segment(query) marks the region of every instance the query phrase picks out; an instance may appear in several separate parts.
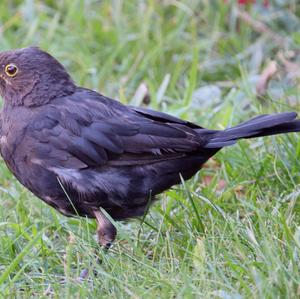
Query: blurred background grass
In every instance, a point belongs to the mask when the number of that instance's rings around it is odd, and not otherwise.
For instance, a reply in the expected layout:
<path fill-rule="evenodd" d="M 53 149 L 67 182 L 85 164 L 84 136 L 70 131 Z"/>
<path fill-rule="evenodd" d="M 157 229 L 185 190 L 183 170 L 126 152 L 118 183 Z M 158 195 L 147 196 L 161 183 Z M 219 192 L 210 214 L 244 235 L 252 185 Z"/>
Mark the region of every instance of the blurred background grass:
<path fill-rule="evenodd" d="M 1 205 L 0 210 L 0 293 L 7 298 L 227 298 L 295 298 L 300 296 L 299 260 L 300 256 L 299 199 L 300 140 L 296 133 L 288 136 L 273 137 L 242 142 L 221 152 L 192 180 L 165 193 L 149 212 L 144 221 L 135 220 L 128 223 L 118 223 L 119 235 L 116 243 L 110 252 L 104 254 L 93 238 L 95 222 L 85 219 L 69 219 L 60 215 L 21 187 L 2 163 L 0 170 Z M 211 128 L 224 128 L 258 114 L 290 110 L 299 111 L 300 95 L 300 6 L 297 0 L 258 1 L 250 4 L 237 4 L 246 1 L 170 0 L 128 1 L 64 0 L 60 1 L 2 0 L 0 4 L 0 51 L 34 45 L 48 51 L 65 65 L 77 83 L 129 104 L 143 105 L 194 121 Z"/>

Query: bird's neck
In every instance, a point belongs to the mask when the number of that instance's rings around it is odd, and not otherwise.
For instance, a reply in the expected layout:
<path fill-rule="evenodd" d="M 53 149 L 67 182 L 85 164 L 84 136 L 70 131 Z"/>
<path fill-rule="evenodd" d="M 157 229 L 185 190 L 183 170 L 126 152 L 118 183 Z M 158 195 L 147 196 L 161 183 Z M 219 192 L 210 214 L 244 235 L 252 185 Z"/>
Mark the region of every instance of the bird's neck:
<path fill-rule="evenodd" d="M 41 106 L 51 102 L 54 99 L 70 95 L 74 93 L 76 89 L 76 85 L 72 81 L 60 82 L 60 84 L 51 84 L 51 82 L 48 84 L 42 84 L 37 80 L 36 83 L 26 90 L 26 92 L 21 93 L 19 92 L 15 93 L 13 92 L 6 97 L 4 101 L 8 103 L 12 106 L 17 107 L 15 106 L 36 107 Z"/>

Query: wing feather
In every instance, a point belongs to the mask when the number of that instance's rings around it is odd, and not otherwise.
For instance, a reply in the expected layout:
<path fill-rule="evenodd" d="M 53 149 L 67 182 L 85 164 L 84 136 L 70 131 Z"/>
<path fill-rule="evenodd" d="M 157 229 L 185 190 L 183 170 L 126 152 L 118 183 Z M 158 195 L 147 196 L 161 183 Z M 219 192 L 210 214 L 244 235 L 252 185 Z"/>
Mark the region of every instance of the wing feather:
<path fill-rule="evenodd" d="M 34 119 L 31 132 L 34 138 L 40 142 L 40 152 L 37 156 L 46 158 L 50 156 L 41 147 L 47 145 L 51 152 L 54 159 L 50 166 L 56 161 L 65 167 L 99 167 L 107 164 L 116 165 L 137 165 L 173 159 L 197 150 L 201 147 L 203 140 L 199 140 L 199 135 L 193 130 L 201 127 L 166 114 L 146 109 L 127 107 L 115 101 L 100 97 L 96 94 L 97 99 L 90 99 L 96 95 L 89 91 L 83 91 L 83 95 L 77 92 L 75 98 L 68 96 L 67 104 L 60 99 L 51 105 L 51 109 L 47 108 L 44 115 L 39 113 L 40 119 Z"/>

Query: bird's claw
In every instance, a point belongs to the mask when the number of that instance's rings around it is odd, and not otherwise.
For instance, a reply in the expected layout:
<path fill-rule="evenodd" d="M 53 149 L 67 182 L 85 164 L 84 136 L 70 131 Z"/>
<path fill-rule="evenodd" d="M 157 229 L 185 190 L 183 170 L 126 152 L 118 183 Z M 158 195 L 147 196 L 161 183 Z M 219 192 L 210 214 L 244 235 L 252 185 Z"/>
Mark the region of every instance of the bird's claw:
<path fill-rule="evenodd" d="M 100 209 L 95 211 L 94 212 L 94 216 L 95 215 L 98 226 L 97 230 L 98 242 L 105 250 L 108 250 L 112 245 L 115 239 L 117 232 L 116 228 Z"/>

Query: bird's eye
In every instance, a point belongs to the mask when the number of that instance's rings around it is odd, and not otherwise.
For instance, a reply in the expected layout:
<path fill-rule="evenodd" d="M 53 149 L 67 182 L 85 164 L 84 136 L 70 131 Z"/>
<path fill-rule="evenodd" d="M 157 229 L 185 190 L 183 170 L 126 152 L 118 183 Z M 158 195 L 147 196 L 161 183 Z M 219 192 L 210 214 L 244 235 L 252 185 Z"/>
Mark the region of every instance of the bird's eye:
<path fill-rule="evenodd" d="M 5 74 L 6 72 L 7 76 L 12 77 L 16 76 L 16 75 L 18 71 L 18 69 L 16 65 L 12 64 L 8 64 L 7 66 L 6 64 L 5 70 Z"/>

